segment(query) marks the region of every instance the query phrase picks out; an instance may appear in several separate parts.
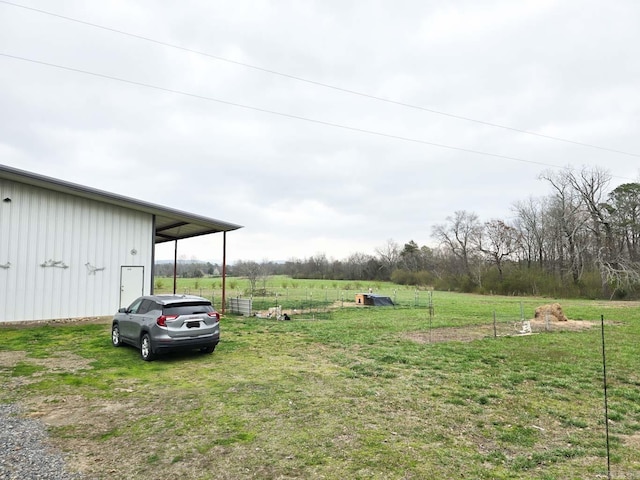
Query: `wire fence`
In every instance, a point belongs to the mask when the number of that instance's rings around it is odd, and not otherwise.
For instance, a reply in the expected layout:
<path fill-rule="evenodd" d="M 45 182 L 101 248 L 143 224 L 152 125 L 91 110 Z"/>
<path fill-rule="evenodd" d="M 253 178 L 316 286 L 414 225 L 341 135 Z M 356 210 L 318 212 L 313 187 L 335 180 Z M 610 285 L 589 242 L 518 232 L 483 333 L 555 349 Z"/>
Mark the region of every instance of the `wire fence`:
<path fill-rule="evenodd" d="M 245 292 L 231 290 L 227 295 L 227 307 L 229 298 L 242 299 L 250 299 L 252 304 L 252 314 L 259 317 L 273 313 L 273 309 L 278 309 L 290 315 L 327 315 L 336 310 L 356 306 L 356 296 L 363 294 L 372 294 L 389 298 L 393 308 L 430 308 L 433 303 L 432 292 L 420 290 L 394 289 L 387 291 L 358 291 L 327 287 L 315 289 L 309 288 L 298 289 L 292 288 L 270 289 L 253 294 Z M 214 305 L 219 308 L 221 299 L 210 292 Z M 202 296 L 206 296 L 206 291 L 201 290 L 197 293 Z M 187 289 L 184 293 L 194 293 Z"/>
<path fill-rule="evenodd" d="M 279 305 L 284 309 L 294 309 L 307 311 L 312 310 L 339 308 L 355 303 L 355 296 L 360 293 L 372 293 L 374 292 L 348 290 L 336 288 L 321 288 L 317 289 L 307 288 L 298 289 L 292 288 L 275 288 L 267 290 L 261 290 L 253 293 L 242 290 L 227 289 L 226 298 L 250 298 L 254 305 L 254 310 L 260 311 Z M 397 307 L 427 307 L 432 301 L 432 292 L 420 290 L 394 289 L 387 291 L 376 291 L 375 294 L 389 297 Z M 204 288 L 184 288 L 177 293 L 197 295 L 211 299 L 217 308 L 221 307 L 221 291 Z"/>
<path fill-rule="evenodd" d="M 273 287 L 268 289 L 258 289 L 253 293 L 238 289 L 227 289 L 226 304 L 223 309 L 221 290 L 198 288 L 185 288 L 181 293 L 198 295 L 211 299 L 215 308 L 226 313 L 261 318 L 280 319 L 330 319 L 337 312 L 343 309 L 364 307 L 357 303 L 357 297 L 362 294 L 389 298 L 392 305 L 378 308 L 407 309 L 421 314 L 429 334 L 429 341 L 470 340 L 481 338 L 539 334 L 547 332 L 578 331 L 591 328 L 598 318 L 572 320 L 548 310 L 537 314 L 536 309 L 544 300 L 524 297 L 520 300 L 515 298 L 506 306 L 494 310 L 495 296 L 479 296 L 478 311 L 471 318 L 468 311 L 457 310 L 467 308 L 456 304 L 449 293 L 400 287 L 362 290 L 325 286 L 318 288 Z"/>

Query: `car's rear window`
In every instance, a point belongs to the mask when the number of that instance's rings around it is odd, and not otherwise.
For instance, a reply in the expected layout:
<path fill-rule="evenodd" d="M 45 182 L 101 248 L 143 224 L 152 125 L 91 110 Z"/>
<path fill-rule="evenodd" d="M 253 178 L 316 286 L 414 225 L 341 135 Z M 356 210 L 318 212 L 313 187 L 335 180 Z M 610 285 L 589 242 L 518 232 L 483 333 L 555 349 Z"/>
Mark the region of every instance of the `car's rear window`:
<path fill-rule="evenodd" d="M 214 310 L 211 303 L 195 302 L 189 303 L 180 303 L 182 304 L 164 306 L 163 311 L 163 315 L 189 315 L 213 312 Z"/>

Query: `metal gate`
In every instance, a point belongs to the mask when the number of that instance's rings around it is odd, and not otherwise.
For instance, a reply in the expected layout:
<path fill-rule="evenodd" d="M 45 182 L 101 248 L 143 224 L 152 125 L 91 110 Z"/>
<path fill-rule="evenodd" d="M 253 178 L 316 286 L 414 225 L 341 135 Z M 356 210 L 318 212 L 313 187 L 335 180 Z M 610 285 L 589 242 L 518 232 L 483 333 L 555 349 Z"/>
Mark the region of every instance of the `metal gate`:
<path fill-rule="evenodd" d="M 252 300 L 243 298 L 236 297 L 227 299 L 227 309 L 230 313 L 239 314 L 246 316 L 251 316 L 252 310 Z"/>

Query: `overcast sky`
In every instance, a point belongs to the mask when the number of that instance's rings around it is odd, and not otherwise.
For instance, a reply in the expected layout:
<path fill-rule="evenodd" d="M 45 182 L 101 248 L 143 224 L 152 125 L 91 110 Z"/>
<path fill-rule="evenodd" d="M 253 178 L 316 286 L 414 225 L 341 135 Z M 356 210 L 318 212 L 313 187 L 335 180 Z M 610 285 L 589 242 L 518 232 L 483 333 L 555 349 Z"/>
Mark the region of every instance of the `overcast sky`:
<path fill-rule="evenodd" d="M 227 235 L 227 261 L 304 258 L 323 253 L 329 258 L 344 259 L 355 252 L 372 254 L 389 240 L 432 246 L 431 229 L 459 209 L 476 213 L 482 221 L 512 218 L 511 204 L 552 193 L 538 175 L 549 169 L 596 167 L 608 170 L 614 186 L 640 179 L 640 3 L 636 0 L 495 1 L 491 0 L 301 1 L 82 1 L 18 0 L 0 3 L 0 163 L 25 170 L 245 226 Z M 220 260 L 221 234 L 179 243 L 180 257 Z M 173 245 L 158 247 L 157 258 L 172 258 Z"/>

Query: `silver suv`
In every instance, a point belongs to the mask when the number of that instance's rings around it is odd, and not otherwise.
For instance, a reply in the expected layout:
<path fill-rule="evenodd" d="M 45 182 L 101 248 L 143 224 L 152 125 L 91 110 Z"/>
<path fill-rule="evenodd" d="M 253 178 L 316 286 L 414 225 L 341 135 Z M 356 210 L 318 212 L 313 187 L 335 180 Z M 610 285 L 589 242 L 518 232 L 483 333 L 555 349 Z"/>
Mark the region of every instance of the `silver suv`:
<path fill-rule="evenodd" d="M 140 349 L 142 360 L 152 361 L 158 353 L 175 349 L 199 349 L 205 353 L 212 353 L 219 342 L 220 335 L 219 326 L 220 315 L 213 307 L 210 301 L 202 297 L 187 295 L 155 295 L 139 297 L 129 307 L 119 309 L 112 321 L 112 344 L 117 347 L 125 343 L 132 345 Z"/>

